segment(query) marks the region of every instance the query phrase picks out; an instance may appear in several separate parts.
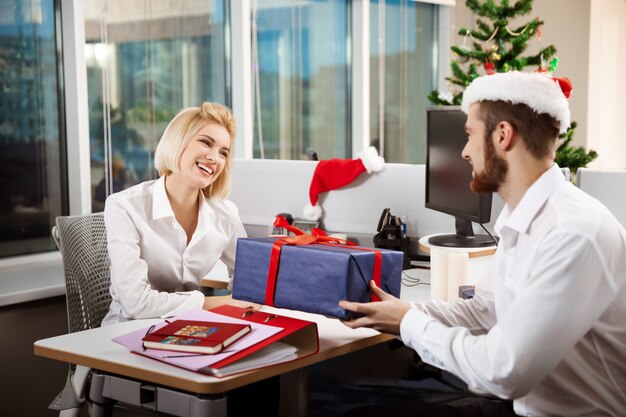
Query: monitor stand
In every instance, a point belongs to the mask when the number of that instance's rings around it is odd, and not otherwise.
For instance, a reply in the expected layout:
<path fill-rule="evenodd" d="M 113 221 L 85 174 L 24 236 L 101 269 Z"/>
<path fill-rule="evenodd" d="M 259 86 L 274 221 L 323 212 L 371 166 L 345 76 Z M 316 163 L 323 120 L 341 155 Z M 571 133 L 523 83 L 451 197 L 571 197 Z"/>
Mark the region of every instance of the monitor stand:
<path fill-rule="evenodd" d="M 496 243 L 490 236 L 482 234 L 475 235 L 473 231 L 472 222 L 455 216 L 456 234 L 439 235 L 430 237 L 428 241 L 431 245 L 446 247 L 457 247 L 470 248 L 496 246 Z"/>

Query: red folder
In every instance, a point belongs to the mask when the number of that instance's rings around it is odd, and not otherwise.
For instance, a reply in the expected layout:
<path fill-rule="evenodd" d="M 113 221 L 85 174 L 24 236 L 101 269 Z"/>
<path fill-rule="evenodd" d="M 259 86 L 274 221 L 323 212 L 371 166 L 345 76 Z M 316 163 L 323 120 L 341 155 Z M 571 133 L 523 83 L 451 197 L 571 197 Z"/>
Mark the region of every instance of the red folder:
<path fill-rule="evenodd" d="M 143 348 L 142 339 L 148 329 L 139 329 L 127 334 L 114 337 L 114 341 L 129 348 L 131 352 L 186 369 L 218 377 L 228 376 L 260 368 L 293 361 L 317 353 L 319 349 L 319 341 L 316 323 L 308 321 L 239 307 L 224 305 L 208 311 L 199 309 L 186 312 L 180 315 L 175 319 L 254 323 L 251 327 L 265 325 L 265 329 L 275 327 L 276 332 L 264 330 L 267 335 L 252 344 L 245 340 L 252 340 L 253 335 L 244 337 L 232 345 L 235 351 L 231 352 L 224 351 L 213 355 L 201 355 L 186 353 L 179 355 L 175 352 Z M 286 350 L 293 352 L 277 356 L 272 356 L 273 348 L 280 348 L 276 342 L 280 342 L 283 354 Z M 245 347 L 235 349 L 236 343 L 244 343 Z"/>
<path fill-rule="evenodd" d="M 228 305 L 223 305 L 208 311 L 219 314 L 252 322 L 283 328 L 283 330 L 273 336 L 266 339 L 211 366 L 212 368 L 219 369 L 251 354 L 277 341 L 297 347 L 298 349 L 297 359 L 312 355 L 319 351 L 319 341 L 317 328 L 317 324 L 313 322 L 269 313 L 260 311 L 254 311 L 244 308 Z"/>

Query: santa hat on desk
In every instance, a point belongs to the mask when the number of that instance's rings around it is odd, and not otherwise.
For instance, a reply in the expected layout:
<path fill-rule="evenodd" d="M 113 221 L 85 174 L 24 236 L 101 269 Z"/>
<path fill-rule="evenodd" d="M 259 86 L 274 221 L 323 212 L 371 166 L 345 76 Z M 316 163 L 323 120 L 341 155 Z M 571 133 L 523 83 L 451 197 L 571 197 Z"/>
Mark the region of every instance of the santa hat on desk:
<path fill-rule="evenodd" d="M 321 218 L 323 211 L 319 203 L 319 194 L 344 187 L 349 184 L 361 174 L 367 171 L 369 173 L 380 171 L 384 168 L 385 161 L 378 153 L 374 147 L 370 147 L 360 152 L 356 159 L 332 159 L 319 161 L 314 172 L 309 191 L 310 202 L 305 206 L 303 214 L 304 218 L 315 222 Z"/>
<path fill-rule="evenodd" d="M 560 133 L 565 132 L 570 124 L 570 111 L 568 101 L 572 88 L 572 84 L 568 78 L 561 78 L 553 77 L 547 72 L 529 72 L 509 71 L 511 72 L 498 73 L 478 77 L 465 89 L 461 107 L 464 112 L 468 113 L 470 106 L 476 102 L 485 101 L 507 101 L 513 104 L 525 104 L 539 114 L 548 114 L 560 123 Z"/>

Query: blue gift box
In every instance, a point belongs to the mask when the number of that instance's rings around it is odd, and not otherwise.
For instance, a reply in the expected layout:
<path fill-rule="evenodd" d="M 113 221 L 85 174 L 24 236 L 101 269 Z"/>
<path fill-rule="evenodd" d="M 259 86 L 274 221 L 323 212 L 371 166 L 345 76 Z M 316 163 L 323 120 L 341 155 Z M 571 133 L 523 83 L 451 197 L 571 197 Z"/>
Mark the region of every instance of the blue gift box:
<path fill-rule="evenodd" d="M 345 246 L 332 246 L 317 244 L 310 245 L 283 245 L 277 275 L 274 302 L 274 306 L 347 319 L 351 315 L 337 305 L 340 300 L 346 300 L 360 302 L 370 302 L 369 282 L 372 278 L 375 254 L 373 251 L 365 251 Z M 237 249 L 233 287 L 233 298 L 257 303 L 265 304 L 266 291 L 272 247 L 277 238 L 239 238 L 237 244 Z M 399 298 L 403 258 L 403 252 L 377 249 L 382 255 L 381 289 Z"/>

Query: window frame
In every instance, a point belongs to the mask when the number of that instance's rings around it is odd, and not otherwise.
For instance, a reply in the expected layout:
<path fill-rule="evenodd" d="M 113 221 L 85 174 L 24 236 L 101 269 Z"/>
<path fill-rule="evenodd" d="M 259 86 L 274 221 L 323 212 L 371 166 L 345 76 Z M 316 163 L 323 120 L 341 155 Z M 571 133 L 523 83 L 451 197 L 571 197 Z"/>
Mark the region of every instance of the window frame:
<path fill-rule="evenodd" d="M 91 175 L 90 164 L 87 72 L 84 54 L 85 37 L 84 20 L 84 3 L 80 0 L 61 0 L 61 14 L 64 80 L 73 80 L 64 84 L 66 109 L 66 131 L 69 210 L 69 215 L 84 215 L 92 212 L 91 201 Z"/>

